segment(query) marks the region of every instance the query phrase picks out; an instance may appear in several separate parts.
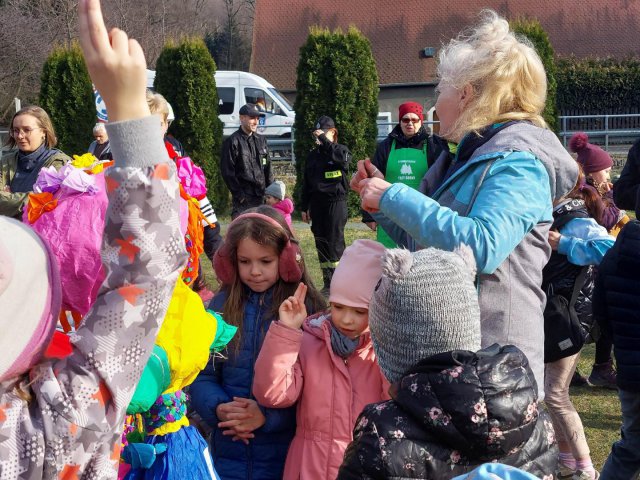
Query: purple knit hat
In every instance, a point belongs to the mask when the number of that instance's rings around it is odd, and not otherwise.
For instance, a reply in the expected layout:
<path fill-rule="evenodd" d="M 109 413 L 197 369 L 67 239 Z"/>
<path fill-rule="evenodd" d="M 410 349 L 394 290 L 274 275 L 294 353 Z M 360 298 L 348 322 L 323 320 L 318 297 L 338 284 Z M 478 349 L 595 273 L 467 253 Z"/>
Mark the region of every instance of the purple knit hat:
<path fill-rule="evenodd" d="M 588 135 L 582 131 L 573 135 L 569 142 L 569 149 L 573 152 L 577 153 L 577 162 L 582 166 L 583 170 L 586 175 L 604 170 L 613 166 L 613 161 L 608 153 L 598 146 L 593 144 L 588 143 Z"/>
<path fill-rule="evenodd" d="M 27 226 L 11 218 L 0 216 L 0 332 L 0 353 L 0 382 L 21 375 L 38 362 L 49 343 L 56 326 L 62 300 L 60 280 L 57 263 L 46 242 Z"/>

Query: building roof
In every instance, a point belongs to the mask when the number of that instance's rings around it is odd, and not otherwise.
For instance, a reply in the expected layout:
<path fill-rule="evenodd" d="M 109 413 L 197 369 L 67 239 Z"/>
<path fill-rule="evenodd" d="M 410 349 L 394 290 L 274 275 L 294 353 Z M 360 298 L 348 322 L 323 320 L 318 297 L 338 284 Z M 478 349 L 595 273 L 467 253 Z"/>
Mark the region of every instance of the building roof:
<path fill-rule="evenodd" d="M 640 29 L 640 2 L 627 0 L 540 0 L 534 1 L 512 0 L 434 0 L 430 1 L 348 0 L 325 0 L 321 2 L 305 0 L 259 0 L 256 5 L 253 33 L 253 46 L 250 71 L 267 79 L 279 89 L 295 90 L 296 70 L 300 48 L 307 38 L 310 26 L 347 29 L 354 24 L 371 42 L 381 85 L 435 82 L 435 58 L 419 59 L 419 51 L 426 47 L 434 47 L 437 51 L 441 45 L 464 28 L 475 23 L 482 8 L 493 8 L 508 19 L 524 17 L 538 19 L 548 34 L 557 55 L 628 57 L 639 53 L 638 33 Z"/>

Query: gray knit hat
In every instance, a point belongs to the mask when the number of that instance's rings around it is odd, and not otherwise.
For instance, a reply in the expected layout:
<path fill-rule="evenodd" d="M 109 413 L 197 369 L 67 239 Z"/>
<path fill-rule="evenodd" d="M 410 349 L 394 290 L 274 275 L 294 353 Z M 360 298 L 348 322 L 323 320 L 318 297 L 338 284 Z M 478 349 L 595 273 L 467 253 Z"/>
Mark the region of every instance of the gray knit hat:
<path fill-rule="evenodd" d="M 267 187 L 265 191 L 265 195 L 269 195 L 274 197 L 280 200 L 284 199 L 286 192 L 286 185 L 281 181 L 277 180 Z"/>
<path fill-rule="evenodd" d="M 475 285 L 476 264 L 471 249 L 465 245 L 451 252 L 430 248 L 413 253 L 402 249 L 387 250 L 383 258 L 382 277 L 370 303 L 369 318 L 371 335 L 378 362 L 386 378 L 392 383 L 398 381 L 407 370 L 421 360 L 432 355 L 453 350 L 465 350 L 476 351 L 481 348 L 480 315 L 477 292 Z"/>

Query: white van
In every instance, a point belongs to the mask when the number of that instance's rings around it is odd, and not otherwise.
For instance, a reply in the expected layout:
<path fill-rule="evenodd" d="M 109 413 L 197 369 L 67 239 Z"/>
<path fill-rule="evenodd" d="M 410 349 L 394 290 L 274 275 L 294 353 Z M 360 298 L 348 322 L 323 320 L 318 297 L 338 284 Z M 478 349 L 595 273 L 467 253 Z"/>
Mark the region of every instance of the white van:
<path fill-rule="evenodd" d="M 267 81 L 263 78 L 247 72 L 235 71 L 216 71 L 215 77 L 219 101 L 219 117 L 224 125 L 223 136 L 229 136 L 239 128 L 239 110 L 245 103 L 253 103 L 265 111 L 265 117 L 261 118 L 258 132 L 269 137 L 279 137 L 290 138 L 295 116 L 293 109 L 284 97 Z M 155 76 L 155 71 L 147 69 L 148 88 L 153 88 L 153 83 Z"/>

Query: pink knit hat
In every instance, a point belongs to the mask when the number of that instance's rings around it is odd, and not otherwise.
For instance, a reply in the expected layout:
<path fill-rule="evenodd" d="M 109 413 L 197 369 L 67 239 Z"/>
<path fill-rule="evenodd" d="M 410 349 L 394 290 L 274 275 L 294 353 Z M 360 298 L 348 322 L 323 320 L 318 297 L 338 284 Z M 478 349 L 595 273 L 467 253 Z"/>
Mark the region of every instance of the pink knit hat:
<path fill-rule="evenodd" d="M 46 243 L 30 228 L 14 219 L 0 216 L 0 333 L 0 382 L 23 374 L 40 359 L 54 332 L 61 306 L 61 288 L 57 264 Z"/>
<path fill-rule="evenodd" d="M 364 308 L 368 309 L 374 290 L 382 275 L 382 259 L 385 249 L 383 245 L 373 240 L 360 239 L 353 242 L 351 246 L 346 248 L 331 281 L 329 301 L 356 308 Z"/>
<path fill-rule="evenodd" d="M 608 153 L 598 146 L 593 144 L 588 143 L 588 137 L 586 133 L 582 132 L 573 135 L 569 142 L 569 147 L 571 151 L 577 153 L 577 161 L 582 167 L 585 174 L 588 174 L 604 170 L 613 166 L 613 161 Z"/>

